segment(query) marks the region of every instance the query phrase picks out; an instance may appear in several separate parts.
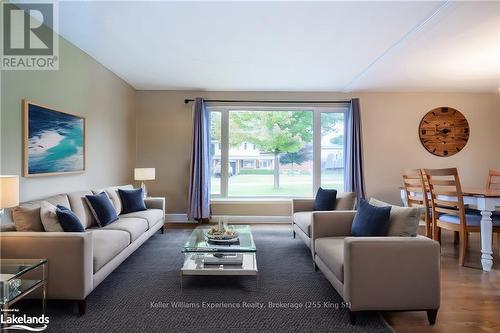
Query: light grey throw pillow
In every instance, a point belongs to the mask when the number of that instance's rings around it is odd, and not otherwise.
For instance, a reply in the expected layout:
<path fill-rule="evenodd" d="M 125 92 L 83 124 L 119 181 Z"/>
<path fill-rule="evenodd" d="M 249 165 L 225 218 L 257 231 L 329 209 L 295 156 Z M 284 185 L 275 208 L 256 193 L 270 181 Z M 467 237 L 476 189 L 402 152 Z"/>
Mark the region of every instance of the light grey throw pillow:
<path fill-rule="evenodd" d="M 424 208 L 416 207 L 403 207 L 394 205 L 372 198 L 371 198 L 369 202 L 372 205 L 381 207 L 386 206 L 391 206 L 390 219 L 390 224 L 387 236 L 397 236 L 414 237 L 417 235 L 420 218 L 423 212 Z"/>
<path fill-rule="evenodd" d="M 57 207 L 50 203 L 46 201 L 41 201 L 40 216 L 44 228 L 46 232 L 64 232 L 63 228 L 59 222 L 56 211 Z"/>

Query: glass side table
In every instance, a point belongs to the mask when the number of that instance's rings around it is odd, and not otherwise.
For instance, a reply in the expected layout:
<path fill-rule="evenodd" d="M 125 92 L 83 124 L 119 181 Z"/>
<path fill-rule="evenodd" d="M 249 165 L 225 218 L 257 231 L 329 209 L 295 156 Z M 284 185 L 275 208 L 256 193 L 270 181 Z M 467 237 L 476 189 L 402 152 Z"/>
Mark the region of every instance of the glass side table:
<path fill-rule="evenodd" d="M 47 259 L 0 259 L 0 303 L 4 320 L 9 316 L 9 308 L 18 301 L 37 289 L 42 289 L 42 308 L 44 315 L 46 310 L 47 288 L 47 269 L 48 263 Z"/>

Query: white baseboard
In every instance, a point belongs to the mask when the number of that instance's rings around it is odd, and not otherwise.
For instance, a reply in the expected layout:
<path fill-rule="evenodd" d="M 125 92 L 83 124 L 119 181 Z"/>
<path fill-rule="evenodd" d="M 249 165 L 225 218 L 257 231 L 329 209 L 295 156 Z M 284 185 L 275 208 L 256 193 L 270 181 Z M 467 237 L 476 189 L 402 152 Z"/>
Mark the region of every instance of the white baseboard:
<path fill-rule="evenodd" d="M 195 221 L 189 221 L 187 217 L 187 214 L 166 214 L 166 222 L 173 223 L 198 223 Z"/>
<path fill-rule="evenodd" d="M 215 215 L 211 218 L 210 222 L 217 223 L 220 218 L 227 218 L 228 222 L 233 223 L 291 223 L 291 216 L 241 216 L 219 215 Z M 187 219 L 187 214 L 166 214 L 166 222 L 173 223 L 198 223 L 195 221 L 191 221 Z"/>
<path fill-rule="evenodd" d="M 227 219 L 229 223 L 291 223 L 291 216 L 241 216 L 219 215 L 213 215 L 210 222 L 218 223 L 219 218 L 223 219 Z"/>

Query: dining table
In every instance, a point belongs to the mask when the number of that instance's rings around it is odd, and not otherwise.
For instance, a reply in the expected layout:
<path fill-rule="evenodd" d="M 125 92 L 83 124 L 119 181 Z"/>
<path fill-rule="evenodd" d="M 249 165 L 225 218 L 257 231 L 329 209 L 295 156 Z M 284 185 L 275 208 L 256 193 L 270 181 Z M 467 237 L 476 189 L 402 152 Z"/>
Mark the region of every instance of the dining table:
<path fill-rule="evenodd" d="M 492 270 L 493 264 L 492 238 L 493 228 L 491 216 L 496 209 L 500 207 L 500 190 L 496 190 L 481 188 L 462 188 L 464 204 L 479 211 L 481 215 L 480 227 L 481 245 L 481 265 L 483 270 L 488 272 Z M 404 188 L 400 188 L 400 192 L 402 201 L 406 207 L 408 204 L 406 196 L 406 192 Z M 437 198 L 443 200 L 457 201 L 456 197 L 445 195 L 438 195 Z"/>

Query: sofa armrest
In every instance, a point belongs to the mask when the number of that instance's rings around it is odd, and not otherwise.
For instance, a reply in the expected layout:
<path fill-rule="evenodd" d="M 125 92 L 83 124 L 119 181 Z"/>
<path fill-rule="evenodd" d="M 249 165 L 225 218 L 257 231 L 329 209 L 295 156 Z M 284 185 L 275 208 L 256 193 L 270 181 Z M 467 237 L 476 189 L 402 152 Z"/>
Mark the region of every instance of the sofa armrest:
<path fill-rule="evenodd" d="M 311 234 L 311 239 L 313 240 L 322 237 L 333 237 L 350 236 L 351 232 L 351 227 L 356 211 L 342 211 L 317 211 L 312 213 Z"/>
<path fill-rule="evenodd" d="M 150 197 L 144 199 L 145 204 L 147 209 L 161 209 L 165 214 L 165 198 L 161 197 Z"/>
<path fill-rule="evenodd" d="M 439 243 L 423 236 L 415 237 L 346 237 L 344 243 L 344 299 L 351 304 L 351 311 L 378 310 L 425 310 L 438 309 L 440 304 L 440 248 Z"/>
<path fill-rule="evenodd" d="M 2 232 L 0 235 L 0 254 L 2 259 L 48 259 L 48 297 L 52 299 L 61 299 L 82 300 L 93 290 L 93 259 L 92 236 L 92 232 Z"/>
<path fill-rule="evenodd" d="M 314 201 L 314 199 L 293 199 L 292 202 L 292 214 L 296 213 L 297 212 L 309 211 L 313 211 Z"/>
<path fill-rule="evenodd" d="M 356 211 L 318 211 L 312 212 L 310 246 L 313 261 L 315 256 L 315 240 L 324 237 L 338 237 L 349 236 L 351 233 L 351 227 Z"/>

